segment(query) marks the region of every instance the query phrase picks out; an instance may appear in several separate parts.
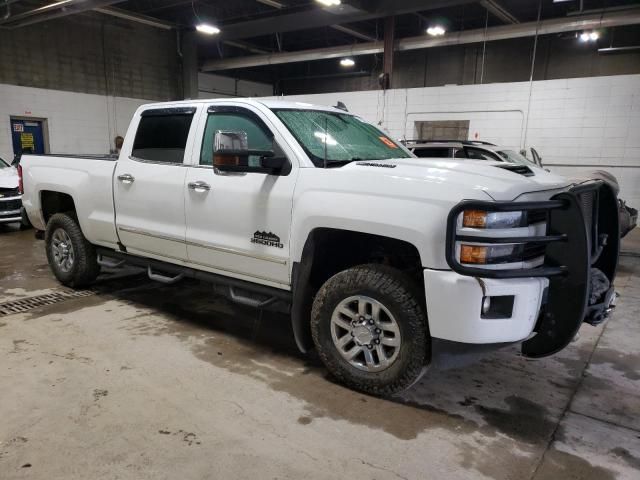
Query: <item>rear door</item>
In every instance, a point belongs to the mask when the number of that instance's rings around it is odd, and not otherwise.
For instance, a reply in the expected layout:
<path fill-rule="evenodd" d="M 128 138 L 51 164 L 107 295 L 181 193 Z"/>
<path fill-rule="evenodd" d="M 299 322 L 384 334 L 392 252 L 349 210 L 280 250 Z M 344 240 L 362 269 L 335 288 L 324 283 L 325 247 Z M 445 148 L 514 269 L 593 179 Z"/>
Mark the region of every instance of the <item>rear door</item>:
<path fill-rule="evenodd" d="M 181 106 L 172 108 L 148 109 L 141 113 L 133 141 L 131 131 L 127 138 L 131 145 L 124 144 L 123 152 L 132 152 L 129 156 L 121 154 L 114 176 L 114 199 L 116 210 L 116 225 L 120 241 L 130 253 L 155 257 L 181 264 L 186 258 L 184 194 L 186 171 L 184 160 L 186 153 L 192 146 L 193 136 L 191 127 L 196 111 L 195 106 Z"/>

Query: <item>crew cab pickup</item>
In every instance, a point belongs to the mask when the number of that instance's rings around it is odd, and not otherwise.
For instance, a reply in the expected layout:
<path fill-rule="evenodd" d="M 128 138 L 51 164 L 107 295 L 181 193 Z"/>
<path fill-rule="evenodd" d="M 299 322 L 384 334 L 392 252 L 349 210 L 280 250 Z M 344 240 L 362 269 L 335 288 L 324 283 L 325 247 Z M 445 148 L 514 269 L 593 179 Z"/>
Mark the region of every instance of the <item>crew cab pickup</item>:
<path fill-rule="evenodd" d="M 615 193 L 603 182 L 589 181 L 577 185 L 532 165 L 524 172 L 505 162 L 446 159 L 419 159 L 378 128 L 345 111 L 303 103 L 237 99 L 148 104 L 136 110 L 118 157 L 43 155 L 24 155 L 19 168 L 24 188 L 23 204 L 34 227 L 45 231 L 46 252 L 53 274 L 65 285 L 78 288 L 93 282 L 102 267 L 127 263 L 144 267 L 151 279 L 170 284 L 188 276 L 209 281 L 233 301 L 258 308 L 280 308 L 290 312 L 295 340 L 303 353 L 314 347 L 330 372 L 347 386 L 374 394 L 390 394 L 412 385 L 439 354 L 518 343 L 524 356 L 541 358 L 567 347 L 584 321 L 594 324 L 604 321 L 612 307 L 619 243 Z"/>

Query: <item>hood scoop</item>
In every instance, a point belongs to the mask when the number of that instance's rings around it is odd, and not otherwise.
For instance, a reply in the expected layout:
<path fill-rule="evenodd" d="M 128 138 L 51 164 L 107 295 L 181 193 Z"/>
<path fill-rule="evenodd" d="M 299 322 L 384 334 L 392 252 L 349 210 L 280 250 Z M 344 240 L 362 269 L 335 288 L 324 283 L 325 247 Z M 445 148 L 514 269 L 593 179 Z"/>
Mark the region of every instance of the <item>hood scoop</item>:
<path fill-rule="evenodd" d="M 535 176 L 534 172 L 528 167 L 524 165 L 508 164 L 503 164 L 499 165 L 494 165 L 498 168 L 500 168 L 525 176 Z"/>

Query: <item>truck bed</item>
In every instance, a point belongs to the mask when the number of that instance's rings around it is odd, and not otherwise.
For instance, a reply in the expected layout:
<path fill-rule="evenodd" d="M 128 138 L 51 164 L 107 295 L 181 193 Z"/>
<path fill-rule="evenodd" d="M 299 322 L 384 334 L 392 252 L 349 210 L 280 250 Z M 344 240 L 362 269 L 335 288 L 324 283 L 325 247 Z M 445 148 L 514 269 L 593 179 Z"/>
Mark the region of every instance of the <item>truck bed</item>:
<path fill-rule="evenodd" d="M 46 213 L 41 211 L 42 198 L 54 192 L 59 195 L 67 195 L 73 200 L 82 231 L 90 242 L 105 246 L 116 246 L 118 241 L 114 222 L 115 216 L 113 201 L 113 176 L 117 162 L 116 155 L 62 155 L 58 154 L 38 155 L 27 154 L 19 160 L 23 170 L 24 195 L 23 204 L 35 229 L 45 229 Z"/>

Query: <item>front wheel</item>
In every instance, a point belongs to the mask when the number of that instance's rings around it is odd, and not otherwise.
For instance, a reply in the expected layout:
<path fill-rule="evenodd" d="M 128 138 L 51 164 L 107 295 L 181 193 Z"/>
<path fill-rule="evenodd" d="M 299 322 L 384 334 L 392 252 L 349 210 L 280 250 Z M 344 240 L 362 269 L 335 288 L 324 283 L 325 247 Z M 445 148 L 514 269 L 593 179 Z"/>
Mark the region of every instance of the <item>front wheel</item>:
<path fill-rule="evenodd" d="M 85 238 L 75 218 L 69 214 L 59 213 L 52 216 L 47 223 L 45 234 L 46 253 L 50 267 L 56 278 L 64 285 L 75 288 L 83 287 L 94 281 L 100 271 L 100 267 L 97 261 L 97 255 L 93 246 Z"/>
<path fill-rule="evenodd" d="M 346 270 L 333 276 L 323 285 L 315 298 L 312 311 L 311 326 L 314 343 L 323 362 L 333 376 L 346 385 L 357 390 L 376 395 L 389 395 L 407 388 L 416 382 L 424 371 L 429 359 L 429 336 L 426 317 L 420 295 L 410 280 L 398 270 L 382 265 L 363 265 Z"/>

